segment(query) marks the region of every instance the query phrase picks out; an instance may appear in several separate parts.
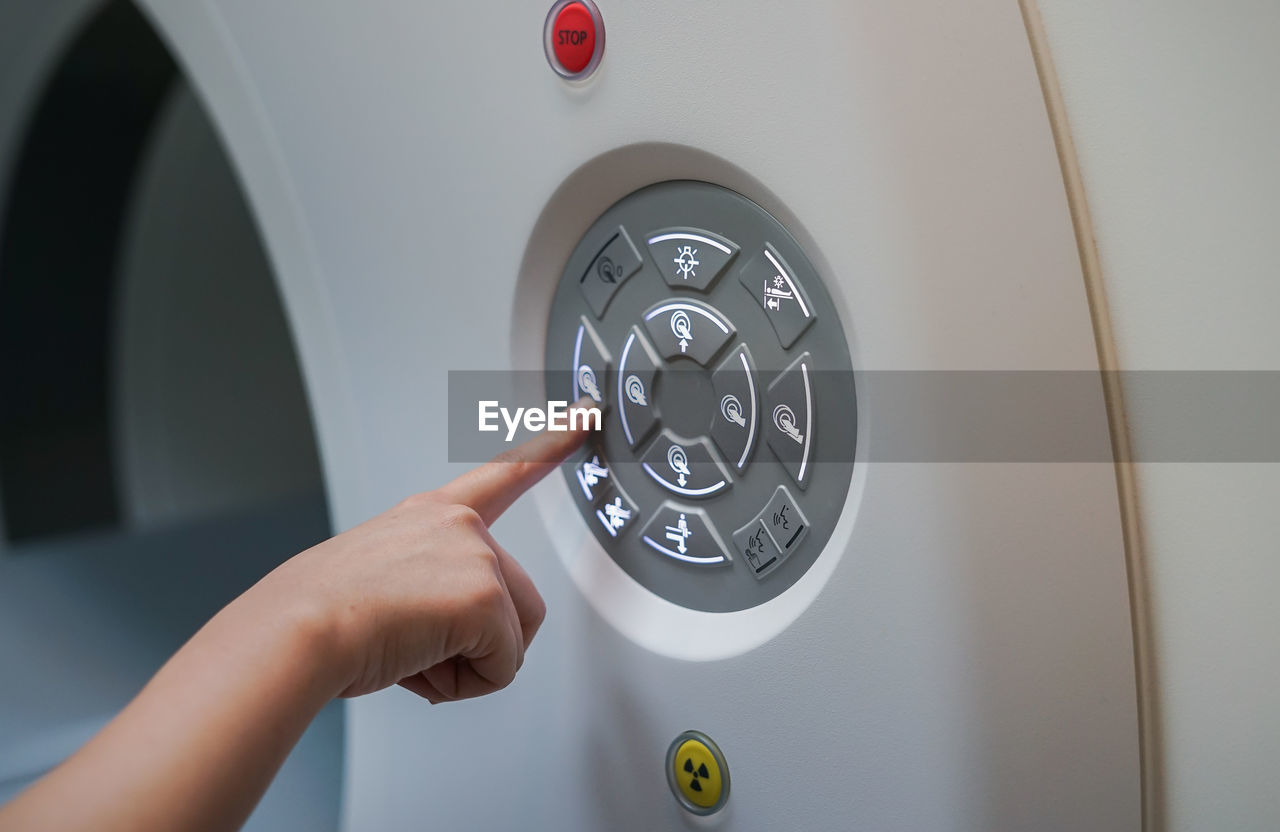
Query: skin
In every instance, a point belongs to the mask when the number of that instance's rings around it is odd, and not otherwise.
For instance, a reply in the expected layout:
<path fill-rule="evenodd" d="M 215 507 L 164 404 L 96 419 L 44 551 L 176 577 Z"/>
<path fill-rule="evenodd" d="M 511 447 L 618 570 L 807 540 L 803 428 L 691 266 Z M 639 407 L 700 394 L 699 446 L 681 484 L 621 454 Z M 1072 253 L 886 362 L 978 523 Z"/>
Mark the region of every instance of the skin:
<path fill-rule="evenodd" d="M 234 830 L 243 824 L 306 727 L 332 698 L 358 696 L 398 684 L 436 704 L 482 696 L 511 684 L 545 615 L 545 604 L 524 569 L 494 539 L 488 528 L 513 502 L 583 442 L 586 432 L 547 432 L 437 490 L 412 496 L 387 512 L 291 558 L 222 610 L 164 665 L 136 698 L 85 747 L 0 810 L 0 832 L 39 829 L 148 832 Z"/>

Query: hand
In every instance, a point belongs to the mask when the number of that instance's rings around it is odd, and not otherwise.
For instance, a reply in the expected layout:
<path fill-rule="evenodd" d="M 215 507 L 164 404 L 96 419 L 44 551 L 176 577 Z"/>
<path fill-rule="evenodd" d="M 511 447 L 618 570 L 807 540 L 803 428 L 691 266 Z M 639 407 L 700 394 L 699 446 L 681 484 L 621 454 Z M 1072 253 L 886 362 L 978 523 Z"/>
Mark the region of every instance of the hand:
<path fill-rule="evenodd" d="M 546 433 L 435 491 L 410 498 L 388 512 L 290 559 L 221 611 L 180 649 L 122 712 L 77 753 L 0 809 L 0 831 L 38 829 L 149 832 L 202 832 L 239 829 L 307 725 L 335 695 L 356 696 L 398 683 L 436 703 L 497 691 L 512 681 L 544 616 L 545 605 L 524 570 L 491 536 L 487 527 L 524 492 L 585 440 L 584 432 Z"/>
<path fill-rule="evenodd" d="M 546 432 L 435 491 L 414 495 L 385 513 L 292 558 L 260 582 L 244 598 L 265 609 L 296 608 L 299 599 L 320 618 L 328 649 L 319 651 L 332 668 L 341 696 L 359 696 L 397 683 L 435 703 L 477 697 L 506 687 L 514 678 L 545 615 L 545 604 L 523 567 L 491 536 L 488 527 L 525 491 L 537 482 L 583 442 L 587 432 Z"/>

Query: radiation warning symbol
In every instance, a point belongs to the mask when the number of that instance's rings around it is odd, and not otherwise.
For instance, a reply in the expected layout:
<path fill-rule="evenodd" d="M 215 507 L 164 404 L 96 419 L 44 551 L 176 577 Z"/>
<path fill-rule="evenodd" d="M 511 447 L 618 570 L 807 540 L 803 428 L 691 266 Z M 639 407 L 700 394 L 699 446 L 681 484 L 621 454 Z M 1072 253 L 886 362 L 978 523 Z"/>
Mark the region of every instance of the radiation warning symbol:
<path fill-rule="evenodd" d="M 709 779 L 711 775 L 705 763 L 699 763 L 696 768 L 692 757 L 687 757 L 683 765 L 683 771 L 690 775 L 689 787 L 691 791 L 698 792 L 705 791 L 701 781 Z"/>
<path fill-rule="evenodd" d="M 688 811 L 702 815 L 714 813 L 723 807 L 728 797 L 729 787 L 727 766 L 718 748 L 710 738 L 700 732 L 690 731 L 682 734 L 673 742 L 668 752 L 668 780 L 678 802 Z"/>

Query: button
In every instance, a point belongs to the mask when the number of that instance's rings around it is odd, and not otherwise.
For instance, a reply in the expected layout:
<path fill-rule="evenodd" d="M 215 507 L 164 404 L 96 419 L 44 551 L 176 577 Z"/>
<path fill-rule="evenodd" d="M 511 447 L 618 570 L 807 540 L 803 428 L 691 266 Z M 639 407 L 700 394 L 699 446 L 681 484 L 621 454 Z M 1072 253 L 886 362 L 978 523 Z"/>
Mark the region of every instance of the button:
<path fill-rule="evenodd" d="M 693 228 L 671 228 L 651 233 L 647 241 L 650 254 L 667 284 L 673 287 L 705 291 L 709 290 L 738 252 L 738 245 L 716 234 Z"/>
<path fill-rule="evenodd" d="M 669 747 L 666 758 L 667 779 L 673 794 L 682 807 L 696 815 L 711 815 L 723 808 L 730 796 L 730 774 L 728 765 L 719 747 L 706 735 L 697 731 L 686 731 L 677 737 Z"/>
<path fill-rule="evenodd" d="M 772 540 L 785 556 L 797 548 L 808 532 L 809 523 L 785 486 L 779 486 L 761 514 L 760 519 Z"/>
<path fill-rule="evenodd" d="M 723 314 L 707 304 L 692 300 L 670 300 L 657 305 L 645 313 L 644 323 L 659 354 L 666 359 L 687 357 L 706 367 L 732 338 L 737 331 Z"/>
<path fill-rule="evenodd" d="M 664 431 L 654 442 L 642 457 L 642 467 L 658 483 L 672 492 L 686 497 L 705 498 L 728 491 L 732 487 L 727 472 L 715 458 L 706 439 L 699 439 L 686 442 L 678 441 L 669 431 Z"/>
<path fill-rule="evenodd" d="M 573 360 L 573 388 L 571 401 L 577 402 L 584 394 L 603 407 L 607 406 L 607 392 L 608 373 L 611 363 L 610 357 L 588 321 L 582 317 L 575 340 Z"/>
<path fill-rule="evenodd" d="M 756 440 L 758 421 L 758 400 L 754 370 L 749 351 L 745 344 L 735 349 L 711 376 L 717 410 L 712 419 L 711 437 L 730 463 L 740 472 L 747 464 Z"/>
<path fill-rule="evenodd" d="M 544 28 L 544 45 L 548 60 L 555 71 L 563 77 L 571 79 L 584 78 L 595 70 L 603 53 L 604 39 L 603 22 L 598 8 L 589 0 L 560 0 L 550 10 Z"/>
<path fill-rule="evenodd" d="M 617 375 L 618 383 L 618 398 L 622 427 L 630 448 L 634 449 L 647 437 L 658 421 L 653 400 L 653 392 L 656 379 L 661 370 L 658 365 L 659 359 L 638 329 L 633 327 L 623 348 Z"/>
<path fill-rule="evenodd" d="M 595 513 L 597 520 L 606 533 L 613 538 L 618 538 L 639 518 L 635 505 L 617 485 L 612 482 L 605 486 L 600 496 L 600 504 Z"/>
<path fill-rule="evenodd" d="M 642 532 L 642 541 L 653 550 L 661 554 L 686 563 L 705 566 L 728 565 L 731 561 L 730 554 L 703 510 L 667 503 L 661 507 Z"/>
<path fill-rule="evenodd" d="M 599 252 L 580 279 L 580 287 L 586 300 L 598 319 L 602 317 L 608 305 L 621 285 L 642 266 L 642 260 L 624 228 L 618 227 L 602 246 Z"/>
<path fill-rule="evenodd" d="M 740 281 L 762 307 L 784 349 L 790 348 L 816 318 L 814 309 L 795 274 L 786 264 L 773 246 L 768 243 L 740 272 Z"/>
<path fill-rule="evenodd" d="M 612 483 L 611 470 L 598 450 L 590 449 L 575 465 L 575 475 L 580 488 L 580 492 L 586 503 L 594 505 Z"/>
<path fill-rule="evenodd" d="M 743 557 L 753 575 L 759 580 L 767 576 L 779 567 L 785 560 L 787 556 L 773 541 L 760 518 L 756 518 L 734 534 L 733 539 L 735 548 Z"/>
<path fill-rule="evenodd" d="M 768 444 L 783 466 L 801 489 L 807 488 L 812 467 L 810 463 L 815 430 L 811 381 L 811 355 L 805 352 L 769 386 L 765 417 L 765 431 Z"/>

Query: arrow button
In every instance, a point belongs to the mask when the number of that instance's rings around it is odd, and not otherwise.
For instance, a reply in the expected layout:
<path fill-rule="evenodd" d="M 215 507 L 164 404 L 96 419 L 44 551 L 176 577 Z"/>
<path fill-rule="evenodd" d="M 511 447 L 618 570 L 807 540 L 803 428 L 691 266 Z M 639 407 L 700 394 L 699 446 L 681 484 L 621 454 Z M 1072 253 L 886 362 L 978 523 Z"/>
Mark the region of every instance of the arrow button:
<path fill-rule="evenodd" d="M 670 299 L 650 308 L 644 315 L 645 327 L 659 355 L 666 359 L 689 358 L 706 368 L 736 334 L 736 329 L 723 313 L 703 302 L 692 300 Z"/>
<path fill-rule="evenodd" d="M 728 550 L 703 510 L 666 501 L 641 532 L 641 540 L 652 550 L 667 557 L 686 563 L 699 566 L 718 566 L 727 565 L 732 561 Z"/>

